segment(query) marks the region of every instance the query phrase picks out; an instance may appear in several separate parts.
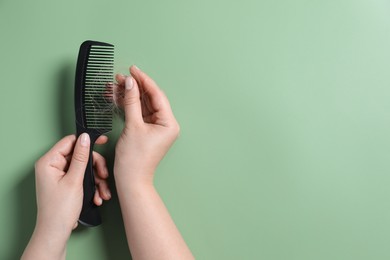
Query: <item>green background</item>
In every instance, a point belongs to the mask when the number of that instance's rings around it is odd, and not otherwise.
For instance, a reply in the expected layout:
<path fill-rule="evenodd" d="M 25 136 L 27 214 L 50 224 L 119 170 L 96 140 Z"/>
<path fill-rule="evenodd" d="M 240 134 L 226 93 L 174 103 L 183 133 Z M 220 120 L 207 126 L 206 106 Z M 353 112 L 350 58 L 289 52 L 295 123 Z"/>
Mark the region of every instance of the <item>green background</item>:
<path fill-rule="evenodd" d="M 180 138 L 162 162 L 156 174 L 156 186 L 184 237 L 197 259 L 341 259 L 390 259 L 390 75 L 390 2 L 386 0 L 323 0 L 161 1 L 43 1 L 21 1 L 1 0 L 0 5 L 1 144 L 0 157 L 0 259 L 18 259 L 27 243 L 34 226 L 36 212 L 33 163 L 61 137 L 74 132 L 73 87 L 75 65 L 79 44 L 86 39 L 106 41 L 116 45 L 116 72 L 125 73 L 129 65 L 136 64 L 154 78 L 167 94 L 182 130 Z M 98 228 L 75 231 L 68 244 L 68 259 L 128 259 L 129 255 L 117 200 L 115 196 L 101 209 L 105 223 Z M 117 117 L 110 144 L 101 151 L 106 155 L 111 167 L 114 145 L 122 124 Z"/>

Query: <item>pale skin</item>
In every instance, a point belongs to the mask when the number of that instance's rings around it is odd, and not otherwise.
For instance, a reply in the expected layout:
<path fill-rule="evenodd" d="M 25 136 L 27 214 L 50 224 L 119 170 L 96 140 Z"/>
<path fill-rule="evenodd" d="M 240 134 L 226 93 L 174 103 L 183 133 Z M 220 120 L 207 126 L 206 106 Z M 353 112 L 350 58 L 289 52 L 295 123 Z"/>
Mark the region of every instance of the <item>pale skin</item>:
<path fill-rule="evenodd" d="M 125 125 L 121 135 L 116 145 L 114 171 L 116 186 L 124 222 L 128 244 L 133 259 L 195 259 L 174 223 L 170 215 L 153 184 L 154 173 L 159 163 L 171 146 L 179 134 L 179 126 L 172 112 L 168 99 L 159 87 L 147 74 L 133 65 L 130 69 L 130 76 L 116 75 L 117 83 L 114 87 L 114 101 L 125 111 Z M 82 181 L 88 159 L 89 141 L 88 135 L 82 134 L 77 141 L 75 136 L 68 136 L 59 141 L 54 147 L 37 162 L 35 168 L 38 210 L 36 226 L 30 241 L 23 254 L 22 259 L 65 259 L 66 253 L 66 245 L 72 231 L 77 225 L 77 221 L 81 210 L 83 193 Z M 109 200 L 111 196 L 106 180 L 108 176 L 108 172 L 104 158 L 99 153 L 94 153 L 95 171 L 97 190 L 94 199 L 95 205 L 101 205 L 104 200 Z M 103 135 L 96 143 L 103 144 L 108 140 Z"/>

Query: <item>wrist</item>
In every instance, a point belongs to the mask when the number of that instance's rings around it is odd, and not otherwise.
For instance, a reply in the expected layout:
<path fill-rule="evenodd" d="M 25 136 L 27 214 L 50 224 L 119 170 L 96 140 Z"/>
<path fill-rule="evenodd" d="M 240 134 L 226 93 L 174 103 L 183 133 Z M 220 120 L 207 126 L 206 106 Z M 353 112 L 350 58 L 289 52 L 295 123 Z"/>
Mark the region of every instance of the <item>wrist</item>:
<path fill-rule="evenodd" d="M 48 239 L 54 242 L 53 245 L 57 245 L 58 247 L 63 246 L 65 246 L 70 237 L 72 230 L 67 227 L 68 226 L 62 225 L 58 225 L 54 226 L 54 222 L 53 224 L 51 224 L 47 222 L 40 221 L 39 223 L 38 221 L 35 229 L 34 232 L 35 233 L 40 237 L 46 240 Z"/>
<path fill-rule="evenodd" d="M 153 185 L 155 167 L 144 167 L 149 164 L 143 163 L 139 161 L 138 162 L 130 161 L 120 162 L 122 161 L 116 159 L 114 165 L 113 173 L 116 181 L 121 182 L 127 185 L 136 186 L 146 186 Z"/>
<path fill-rule="evenodd" d="M 23 258 L 21 259 L 65 259 L 66 251 L 66 245 L 70 235 L 53 230 L 49 228 L 42 224 L 41 225 L 37 220 L 37 224 L 35 228 L 32 236 Z"/>
<path fill-rule="evenodd" d="M 129 178 L 125 178 L 117 179 L 115 180 L 118 197 L 121 204 L 121 210 L 127 212 L 126 208 L 134 204 L 138 200 L 155 192 L 155 188 L 153 182 L 148 180 L 143 179 Z"/>

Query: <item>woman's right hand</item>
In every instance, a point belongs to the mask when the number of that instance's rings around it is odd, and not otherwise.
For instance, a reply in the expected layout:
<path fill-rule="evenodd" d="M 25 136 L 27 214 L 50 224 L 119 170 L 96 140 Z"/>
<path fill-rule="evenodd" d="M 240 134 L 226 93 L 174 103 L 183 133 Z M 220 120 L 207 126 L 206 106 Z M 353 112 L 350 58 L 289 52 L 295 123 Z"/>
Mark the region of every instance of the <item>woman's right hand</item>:
<path fill-rule="evenodd" d="M 179 126 L 172 112 L 168 99 L 162 91 L 152 79 L 145 73 L 133 65 L 130 69 L 131 76 L 117 75 L 116 79 L 118 83 L 114 92 L 114 101 L 125 111 L 125 126 L 119 139 L 116 146 L 116 153 L 114 171 L 115 176 L 121 178 L 121 177 L 130 178 L 132 182 L 145 182 L 152 183 L 154 171 L 161 160 L 167 152 L 179 134 Z"/>

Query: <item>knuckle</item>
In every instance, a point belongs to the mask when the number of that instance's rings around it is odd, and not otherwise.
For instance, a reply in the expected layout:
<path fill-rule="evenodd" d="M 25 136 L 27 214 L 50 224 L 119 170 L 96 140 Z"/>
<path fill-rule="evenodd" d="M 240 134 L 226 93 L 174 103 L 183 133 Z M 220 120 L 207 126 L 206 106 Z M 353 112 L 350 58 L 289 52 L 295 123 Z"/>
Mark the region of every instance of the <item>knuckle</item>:
<path fill-rule="evenodd" d="M 134 105 L 141 102 L 140 101 L 139 95 L 135 96 L 128 96 L 123 100 L 124 106 L 130 106 Z"/>
<path fill-rule="evenodd" d="M 175 137 L 178 137 L 180 133 L 180 126 L 177 124 L 174 128 L 173 132 L 174 132 Z"/>
<path fill-rule="evenodd" d="M 145 85 L 150 86 L 148 85 L 153 85 L 156 83 L 149 77 L 143 77 L 142 80 L 142 84 Z"/>
<path fill-rule="evenodd" d="M 172 125 L 171 129 L 171 133 L 174 139 L 178 138 L 180 133 L 180 126 L 176 121 L 175 124 Z"/>
<path fill-rule="evenodd" d="M 80 162 L 80 163 L 84 163 L 88 161 L 89 154 L 87 153 L 82 152 L 78 152 L 73 154 L 73 161 Z"/>
<path fill-rule="evenodd" d="M 135 133 L 144 131 L 143 128 L 144 130 L 143 122 L 136 120 L 126 120 L 125 123 L 125 127 L 123 130 L 122 134 L 129 137 L 133 134 L 131 133 Z"/>
<path fill-rule="evenodd" d="M 176 131 L 178 135 L 180 134 L 181 130 L 180 124 L 176 122 Z"/>
<path fill-rule="evenodd" d="M 35 161 L 34 168 L 36 172 L 40 172 L 40 170 L 44 167 L 45 163 L 45 157 L 43 157 L 39 158 L 36 162 Z"/>

